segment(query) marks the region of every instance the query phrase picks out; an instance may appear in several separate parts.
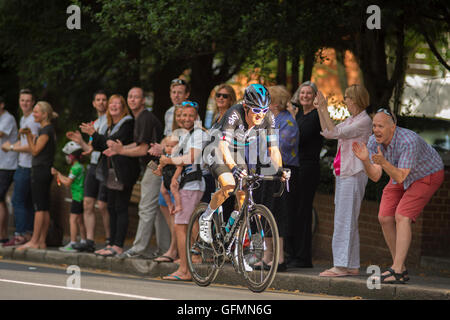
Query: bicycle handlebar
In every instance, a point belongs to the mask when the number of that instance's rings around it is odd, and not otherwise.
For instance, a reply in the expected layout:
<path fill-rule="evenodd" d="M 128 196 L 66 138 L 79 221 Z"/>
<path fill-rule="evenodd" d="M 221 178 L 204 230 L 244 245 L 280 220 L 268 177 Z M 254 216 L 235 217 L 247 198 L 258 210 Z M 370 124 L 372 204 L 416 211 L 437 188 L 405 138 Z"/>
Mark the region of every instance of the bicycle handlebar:
<path fill-rule="evenodd" d="M 278 180 L 282 182 L 280 188 L 278 192 L 273 194 L 274 197 L 280 197 L 284 191 L 286 185 L 288 193 L 290 191 L 289 190 L 290 169 L 283 169 L 283 172 L 287 174 L 288 177 L 283 181 L 282 178 L 283 178 L 281 174 L 273 175 L 265 175 L 255 174 L 244 176 L 243 178 L 239 179 L 239 189 L 242 190 L 243 181 L 250 181 L 254 180 L 256 181 L 260 180 L 269 181 L 276 181 Z"/>

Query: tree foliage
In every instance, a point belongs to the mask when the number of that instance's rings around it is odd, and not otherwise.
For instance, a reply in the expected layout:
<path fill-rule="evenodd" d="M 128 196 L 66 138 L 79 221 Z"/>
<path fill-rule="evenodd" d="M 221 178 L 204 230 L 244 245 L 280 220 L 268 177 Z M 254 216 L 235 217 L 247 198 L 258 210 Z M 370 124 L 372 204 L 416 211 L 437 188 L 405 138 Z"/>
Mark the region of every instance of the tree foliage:
<path fill-rule="evenodd" d="M 381 1 L 355 0 L 268 0 L 264 1 L 223 0 L 211 1 L 189 0 L 79 0 L 75 1 L 49 0 L 44 2 L 35 0 L 1 0 L 0 5 L 0 63 L 18 87 L 31 87 L 42 97 L 50 97 L 74 122 L 91 113 L 90 100 L 92 92 L 99 88 L 123 94 L 133 85 L 140 85 L 155 94 L 155 113 L 161 118 L 170 103 L 168 93 L 169 81 L 188 68 L 192 89 L 192 98 L 198 101 L 204 110 L 209 93 L 214 86 L 228 80 L 245 66 L 269 67 L 269 62 L 283 56 L 294 60 L 303 57 L 306 80 L 310 75 L 314 53 L 324 47 L 332 47 L 338 50 L 351 50 L 357 58 L 362 70 L 364 81 L 375 105 L 387 105 L 396 89 L 402 87 L 408 55 L 418 42 L 426 42 L 442 65 L 448 68 L 448 53 L 439 49 L 448 46 L 449 15 L 449 2 L 441 0 L 420 1 L 416 0 Z M 67 30 L 66 25 L 66 9 L 72 2 L 81 7 L 81 30 Z M 369 30 L 365 24 L 368 17 L 366 10 L 370 4 L 377 4 L 381 9 L 381 30 Z"/>

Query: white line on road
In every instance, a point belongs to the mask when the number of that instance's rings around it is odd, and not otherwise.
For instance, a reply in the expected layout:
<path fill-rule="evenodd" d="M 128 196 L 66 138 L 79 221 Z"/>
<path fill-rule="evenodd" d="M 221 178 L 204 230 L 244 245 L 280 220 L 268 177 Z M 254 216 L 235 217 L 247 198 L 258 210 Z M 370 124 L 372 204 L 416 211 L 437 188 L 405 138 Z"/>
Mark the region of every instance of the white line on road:
<path fill-rule="evenodd" d="M 118 296 L 123 297 L 135 299 L 150 300 L 165 300 L 159 298 L 136 295 L 121 293 L 105 291 L 89 289 L 81 288 L 74 288 L 70 287 L 60 286 L 45 284 L 26 282 L 12 280 L 4 279 L 0 279 L 0 282 L 4 282 L 11 283 L 26 285 L 42 287 L 61 289 L 93 293 L 108 295 Z"/>

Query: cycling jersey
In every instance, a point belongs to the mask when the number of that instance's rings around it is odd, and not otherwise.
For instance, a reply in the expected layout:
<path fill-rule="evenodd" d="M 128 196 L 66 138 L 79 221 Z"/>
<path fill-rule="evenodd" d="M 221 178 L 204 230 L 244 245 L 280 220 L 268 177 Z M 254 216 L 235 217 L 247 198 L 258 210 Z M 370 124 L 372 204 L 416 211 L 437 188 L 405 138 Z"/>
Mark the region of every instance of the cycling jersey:
<path fill-rule="evenodd" d="M 268 148 L 278 145 L 278 137 L 273 114 L 269 111 L 265 116 L 261 124 L 253 127 L 249 128 L 245 118 L 245 110 L 243 104 L 238 104 L 229 108 L 219 123 L 212 128 L 216 132 L 211 132 L 212 137 L 219 135 L 220 139 L 228 142 L 231 153 L 236 155 L 235 159 L 245 159 L 245 164 L 266 164 L 271 163 L 268 154 Z M 207 164 L 211 165 L 219 159 L 213 159 L 216 161 L 211 161 Z M 217 148 L 218 144 L 213 147 Z"/>

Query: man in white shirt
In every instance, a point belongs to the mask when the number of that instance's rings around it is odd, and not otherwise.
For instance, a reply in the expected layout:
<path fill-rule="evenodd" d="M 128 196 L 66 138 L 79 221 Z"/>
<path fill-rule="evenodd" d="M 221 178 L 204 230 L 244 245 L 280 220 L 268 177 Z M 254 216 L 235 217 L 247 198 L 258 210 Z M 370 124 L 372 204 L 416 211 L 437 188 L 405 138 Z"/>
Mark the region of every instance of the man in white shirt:
<path fill-rule="evenodd" d="M 17 154 L 12 152 L 6 152 L 0 149 L 0 243 L 4 243 L 8 242 L 8 217 L 9 215 L 5 200 L 6 198 L 6 194 L 12 182 L 13 176 L 17 166 Z M 16 122 L 14 118 L 5 108 L 4 98 L 0 97 L 0 146 L 7 141 L 11 144 L 14 144 L 17 140 L 18 131 Z"/>
<path fill-rule="evenodd" d="M 16 246 L 26 243 L 31 237 L 33 231 L 34 217 L 34 210 L 32 206 L 31 191 L 31 173 L 32 155 L 25 135 L 21 135 L 19 140 L 13 144 L 8 141 L 2 144 L 3 151 L 18 153 L 18 165 L 13 178 L 14 186 L 12 202 L 15 218 L 15 225 L 16 229 L 14 238 L 3 245 L 6 246 Z M 20 128 L 29 128 L 33 135 L 37 135 L 41 124 L 34 121 L 34 117 L 32 111 L 35 101 L 34 97 L 31 91 L 27 89 L 22 89 L 19 94 L 19 105 L 22 111 L 23 115 L 20 121 Z"/>
<path fill-rule="evenodd" d="M 180 262 L 178 269 L 174 272 L 162 278 L 168 280 L 191 280 L 191 275 L 187 266 L 186 247 L 186 242 L 187 226 L 191 216 L 196 206 L 200 201 L 205 189 L 205 182 L 202 176 L 201 167 L 202 142 L 206 139 L 201 128 L 195 128 L 194 124 L 198 114 L 198 104 L 188 101 L 183 108 L 183 126 L 189 133 L 180 137 L 180 146 L 183 150 L 183 155 L 170 158 L 163 155 L 160 159 L 160 165 L 164 166 L 172 164 L 177 165 L 183 165 L 184 167 L 180 183 L 180 194 L 182 211 L 175 215 L 174 226 Z"/>
<path fill-rule="evenodd" d="M 168 136 L 171 135 L 174 116 L 175 106 L 180 104 L 188 99 L 190 94 L 190 89 L 189 85 L 185 80 L 177 78 L 171 81 L 170 90 L 170 98 L 173 105 L 166 112 L 164 118 L 165 125 L 164 132 L 164 136 Z"/>
<path fill-rule="evenodd" d="M 100 157 L 100 152 L 93 150 L 90 140 L 88 144 L 84 141 L 79 131 L 70 131 L 66 133 L 67 137 L 81 146 L 86 154 L 91 153 L 91 160 L 85 178 L 83 206 L 84 208 L 83 216 L 86 229 L 87 242 L 80 242 L 73 245 L 73 248 L 81 252 L 95 252 L 95 228 L 96 224 L 95 203 L 101 215 L 105 233 L 106 243 L 108 246 L 110 235 L 110 223 L 109 214 L 107 208 L 107 186 L 96 178 L 96 172 L 98 161 Z M 107 129 L 107 120 L 106 116 L 107 106 L 107 94 L 102 90 L 98 90 L 93 95 L 92 105 L 96 110 L 98 117 L 93 123 L 95 130 L 100 134 L 104 134 Z"/>

